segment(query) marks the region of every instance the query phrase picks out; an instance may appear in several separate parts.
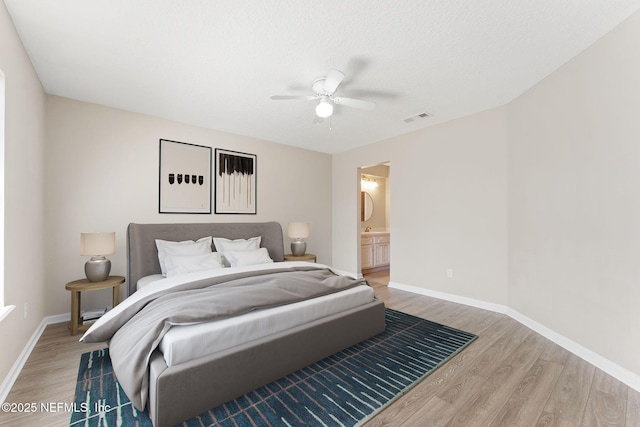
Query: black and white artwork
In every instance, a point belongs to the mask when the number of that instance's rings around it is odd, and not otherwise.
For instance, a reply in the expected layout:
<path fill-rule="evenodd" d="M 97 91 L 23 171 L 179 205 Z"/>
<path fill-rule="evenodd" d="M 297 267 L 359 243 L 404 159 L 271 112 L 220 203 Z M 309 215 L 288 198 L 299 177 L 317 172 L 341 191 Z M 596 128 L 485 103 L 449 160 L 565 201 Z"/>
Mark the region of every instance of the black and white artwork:
<path fill-rule="evenodd" d="M 159 213 L 178 213 L 211 214 L 211 147 L 202 146 L 180 142 L 160 139 L 159 190 Z"/>
<path fill-rule="evenodd" d="M 221 149 L 216 149 L 215 152 L 216 161 L 215 214 L 256 214 L 256 166 L 257 160 L 256 155 L 242 153 Z"/>

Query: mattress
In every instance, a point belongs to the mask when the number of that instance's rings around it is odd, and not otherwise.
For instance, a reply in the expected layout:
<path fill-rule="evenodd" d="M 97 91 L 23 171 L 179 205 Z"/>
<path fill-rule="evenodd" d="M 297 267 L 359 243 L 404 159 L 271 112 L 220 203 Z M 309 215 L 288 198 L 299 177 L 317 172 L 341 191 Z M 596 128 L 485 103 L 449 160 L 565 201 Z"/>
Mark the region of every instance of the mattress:
<path fill-rule="evenodd" d="M 162 339 L 159 347 L 168 366 L 176 365 L 194 359 L 223 350 L 300 325 L 374 301 L 375 297 L 373 289 L 365 284 L 344 291 L 300 302 L 279 307 L 256 311 L 232 318 L 218 320 L 200 324 L 173 326 Z"/>

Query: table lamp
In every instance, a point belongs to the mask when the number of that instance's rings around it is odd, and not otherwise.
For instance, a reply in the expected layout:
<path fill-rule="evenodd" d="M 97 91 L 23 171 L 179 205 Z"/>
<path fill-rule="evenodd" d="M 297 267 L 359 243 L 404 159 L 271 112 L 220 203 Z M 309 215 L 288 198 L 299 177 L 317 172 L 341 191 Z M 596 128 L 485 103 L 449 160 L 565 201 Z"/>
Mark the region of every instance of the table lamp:
<path fill-rule="evenodd" d="M 294 256 L 304 256 L 306 249 L 306 243 L 302 239 L 309 237 L 309 224 L 306 222 L 296 222 L 288 224 L 288 237 L 295 239 L 291 243 L 291 251 Z"/>
<path fill-rule="evenodd" d="M 85 272 L 87 279 L 91 282 L 100 282 L 106 280 L 109 275 L 111 267 L 111 261 L 104 256 L 115 253 L 115 232 L 105 232 L 103 233 L 81 233 L 80 252 L 81 256 L 92 256 L 85 264 Z"/>

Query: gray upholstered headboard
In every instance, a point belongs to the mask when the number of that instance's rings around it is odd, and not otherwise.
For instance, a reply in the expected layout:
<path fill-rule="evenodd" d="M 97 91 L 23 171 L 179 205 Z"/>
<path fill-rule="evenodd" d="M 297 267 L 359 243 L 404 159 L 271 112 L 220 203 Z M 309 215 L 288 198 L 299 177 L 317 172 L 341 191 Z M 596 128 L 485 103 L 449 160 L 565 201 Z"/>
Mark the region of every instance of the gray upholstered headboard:
<path fill-rule="evenodd" d="M 128 295 L 133 294 L 136 290 L 137 281 L 144 276 L 161 273 L 156 246 L 155 239 L 174 241 L 193 240 L 208 236 L 232 239 L 245 239 L 261 235 L 261 247 L 267 248 L 270 256 L 276 262 L 284 261 L 284 252 L 283 235 L 281 225 L 276 222 L 267 222 L 263 223 L 184 223 L 162 224 L 140 224 L 130 223 L 127 229 L 127 277 Z"/>

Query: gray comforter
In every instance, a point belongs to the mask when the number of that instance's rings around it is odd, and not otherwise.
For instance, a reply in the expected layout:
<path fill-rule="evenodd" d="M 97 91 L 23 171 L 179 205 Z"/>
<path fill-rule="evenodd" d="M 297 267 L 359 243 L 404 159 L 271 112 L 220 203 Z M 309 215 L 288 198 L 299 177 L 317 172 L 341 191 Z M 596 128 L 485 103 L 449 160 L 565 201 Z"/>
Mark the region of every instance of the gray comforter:
<path fill-rule="evenodd" d="M 296 267 L 282 269 L 234 274 L 230 276 L 218 277 L 187 283 L 158 294 L 154 294 L 137 302 L 96 330 L 89 332 L 81 339 L 86 342 L 109 341 L 110 353 L 114 371 L 121 386 L 136 408 L 143 410 L 146 405 L 148 391 L 149 369 L 148 365 L 152 352 L 156 349 L 164 335 L 172 325 L 199 323 L 239 315 L 254 310 L 279 306 L 337 292 L 365 283 L 365 281 L 337 275 L 330 270 L 310 267 Z"/>

